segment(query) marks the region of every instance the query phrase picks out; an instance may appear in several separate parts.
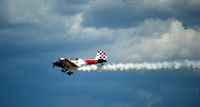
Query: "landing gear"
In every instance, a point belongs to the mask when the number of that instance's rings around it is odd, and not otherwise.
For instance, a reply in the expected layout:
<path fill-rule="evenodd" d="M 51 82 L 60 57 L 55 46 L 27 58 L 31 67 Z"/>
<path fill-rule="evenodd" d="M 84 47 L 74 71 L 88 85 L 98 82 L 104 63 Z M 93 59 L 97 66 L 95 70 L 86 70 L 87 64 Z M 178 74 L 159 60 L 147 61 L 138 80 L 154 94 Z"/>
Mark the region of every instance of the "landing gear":
<path fill-rule="evenodd" d="M 70 71 L 66 73 L 69 75 L 72 75 L 74 73 Z"/>
<path fill-rule="evenodd" d="M 67 71 L 62 69 L 61 71 L 64 73 Z"/>
<path fill-rule="evenodd" d="M 72 72 L 64 69 L 60 70 L 64 73 L 69 74 L 67 75 L 72 75 L 74 73 Z M 67 71 L 68 71 L 68 72 L 67 73 Z"/>

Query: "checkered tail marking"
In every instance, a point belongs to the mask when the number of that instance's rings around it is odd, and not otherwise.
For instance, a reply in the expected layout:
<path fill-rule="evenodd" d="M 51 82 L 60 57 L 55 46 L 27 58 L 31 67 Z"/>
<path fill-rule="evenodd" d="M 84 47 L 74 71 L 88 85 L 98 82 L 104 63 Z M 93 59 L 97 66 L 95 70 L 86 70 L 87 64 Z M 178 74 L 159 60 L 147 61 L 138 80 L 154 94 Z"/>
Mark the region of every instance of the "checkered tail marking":
<path fill-rule="evenodd" d="M 101 50 L 98 50 L 95 58 L 96 60 L 101 59 L 106 60 L 107 56 L 108 55 L 104 54 L 106 53 Z"/>

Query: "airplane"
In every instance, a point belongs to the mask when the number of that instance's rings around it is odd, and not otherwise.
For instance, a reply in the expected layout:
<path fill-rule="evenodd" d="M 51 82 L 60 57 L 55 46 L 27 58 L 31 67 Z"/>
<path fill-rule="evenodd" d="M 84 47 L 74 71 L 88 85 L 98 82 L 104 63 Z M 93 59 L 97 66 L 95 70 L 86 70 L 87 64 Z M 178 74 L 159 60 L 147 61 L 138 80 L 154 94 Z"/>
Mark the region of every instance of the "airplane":
<path fill-rule="evenodd" d="M 78 68 L 78 67 L 90 65 L 96 64 L 100 64 L 102 65 L 107 62 L 106 57 L 107 59 L 107 55 L 102 50 L 98 50 L 96 55 L 95 59 L 87 59 L 75 58 L 75 60 L 74 60 L 71 58 L 67 59 L 69 58 L 60 58 L 58 59 L 60 60 L 53 62 L 53 69 L 55 66 L 60 67 L 62 72 L 68 74 L 68 75 L 72 75 L 74 72 L 71 71 L 79 69 Z"/>

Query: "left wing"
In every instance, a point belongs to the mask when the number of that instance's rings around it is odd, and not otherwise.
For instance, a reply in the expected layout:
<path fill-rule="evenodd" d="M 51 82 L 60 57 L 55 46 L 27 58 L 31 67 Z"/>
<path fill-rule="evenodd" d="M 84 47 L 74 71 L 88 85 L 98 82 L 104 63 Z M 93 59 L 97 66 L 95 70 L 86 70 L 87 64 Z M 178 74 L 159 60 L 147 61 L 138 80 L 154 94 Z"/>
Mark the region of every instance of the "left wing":
<path fill-rule="evenodd" d="M 68 69 L 72 69 L 78 67 L 77 65 L 65 58 L 66 59 L 60 61 L 65 65 L 63 66 L 67 67 Z"/>

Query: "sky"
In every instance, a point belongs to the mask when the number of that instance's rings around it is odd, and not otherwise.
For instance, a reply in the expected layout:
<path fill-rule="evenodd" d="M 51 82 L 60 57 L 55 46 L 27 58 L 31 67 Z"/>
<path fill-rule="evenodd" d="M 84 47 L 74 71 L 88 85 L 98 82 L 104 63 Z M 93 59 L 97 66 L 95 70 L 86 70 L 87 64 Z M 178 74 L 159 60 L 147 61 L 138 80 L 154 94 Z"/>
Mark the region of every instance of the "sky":
<path fill-rule="evenodd" d="M 0 57 L 0 106 L 5 107 L 36 107 L 40 106 L 47 107 L 64 107 L 68 106 L 77 107 L 82 107 L 83 105 L 87 107 L 132 107 L 136 106 L 145 107 L 150 107 L 173 106 L 177 107 L 200 106 L 199 100 L 200 98 L 200 73 L 191 71 L 187 69 L 174 72 L 165 71 L 151 72 L 153 71 L 133 72 L 78 72 L 69 77 L 65 75 L 57 69 L 52 69 L 52 62 L 56 60 L 60 57 L 67 57 L 94 58 L 97 50 L 101 49 L 107 52 L 109 63 L 129 63 L 175 61 L 189 60 L 196 61 L 200 60 L 200 0 L 75 0 L 6 0 L 0 0 L 0 48 L 1 52 Z"/>

